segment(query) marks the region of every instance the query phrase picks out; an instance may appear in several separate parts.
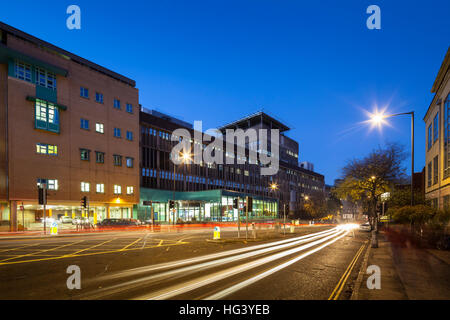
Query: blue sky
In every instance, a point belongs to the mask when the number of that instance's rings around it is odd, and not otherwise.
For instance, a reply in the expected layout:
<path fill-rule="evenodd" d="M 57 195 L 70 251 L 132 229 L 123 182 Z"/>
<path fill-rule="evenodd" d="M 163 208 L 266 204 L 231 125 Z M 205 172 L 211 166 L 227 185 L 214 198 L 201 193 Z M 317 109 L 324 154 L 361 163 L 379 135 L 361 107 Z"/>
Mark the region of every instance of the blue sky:
<path fill-rule="evenodd" d="M 8 2 L 8 9 L 0 11 L 0 20 L 15 27 L 136 80 L 140 93 L 140 103 L 147 108 L 154 108 L 187 121 L 202 120 L 204 129 L 216 127 L 262 109 L 288 124 L 293 129 L 287 134 L 298 141 L 300 146 L 300 160 L 313 162 L 316 170 L 324 175 L 329 185 L 340 175 L 340 170 L 347 160 L 364 155 L 387 141 L 400 142 L 410 149 L 410 122 L 408 117 L 398 117 L 390 120 L 392 127 L 370 131 L 368 125 L 360 123 L 366 119 L 364 109 L 372 111 L 375 106 L 388 107 L 388 112 L 416 111 L 416 172 L 423 168 L 425 160 L 425 126 L 422 120 L 432 98 L 430 90 L 450 42 L 450 2 L 446 0 L 413 1 L 345 0 L 299 1 L 232 0 L 180 1 L 40 1 L 18 0 Z M 381 9 L 381 30 L 367 30 L 366 25 L 366 7 L 376 3 Z M 81 7 L 81 30 L 66 29 L 66 9 L 71 3 Z"/>

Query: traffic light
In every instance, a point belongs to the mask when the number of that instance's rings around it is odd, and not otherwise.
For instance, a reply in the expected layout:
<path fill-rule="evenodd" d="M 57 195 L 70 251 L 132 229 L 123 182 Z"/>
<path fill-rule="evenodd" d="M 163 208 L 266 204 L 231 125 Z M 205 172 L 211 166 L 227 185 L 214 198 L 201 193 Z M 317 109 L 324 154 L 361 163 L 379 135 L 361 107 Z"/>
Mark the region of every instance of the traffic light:
<path fill-rule="evenodd" d="M 45 204 L 44 193 L 45 192 L 43 188 L 38 187 L 38 203 L 42 205 Z"/>
<path fill-rule="evenodd" d="M 252 210 L 252 206 L 253 198 L 248 196 L 246 198 L 246 204 L 249 212 L 253 211 Z"/>
<path fill-rule="evenodd" d="M 175 202 L 173 200 L 169 200 L 169 209 L 174 209 L 175 207 Z"/>
<path fill-rule="evenodd" d="M 239 203 L 238 198 L 234 198 L 236 199 L 233 199 L 233 207 L 234 209 L 238 209 L 239 207 Z"/>
<path fill-rule="evenodd" d="M 289 213 L 289 203 L 286 203 L 285 206 L 285 212 Z"/>
<path fill-rule="evenodd" d="M 88 197 L 84 196 L 81 201 L 81 205 L 83 208 L 87 208 L 87 198 Z"/>

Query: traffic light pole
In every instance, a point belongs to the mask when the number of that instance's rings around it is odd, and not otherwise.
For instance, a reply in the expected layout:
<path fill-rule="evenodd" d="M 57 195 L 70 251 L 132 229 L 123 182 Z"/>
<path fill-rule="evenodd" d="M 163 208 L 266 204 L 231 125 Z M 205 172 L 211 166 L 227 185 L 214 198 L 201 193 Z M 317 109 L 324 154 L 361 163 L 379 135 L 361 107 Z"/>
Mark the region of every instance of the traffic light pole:
<path fill-rule="evenodd" d="M 248 198 L 247 196 L 246 211 L 246 240 L 248 240 Z"/>
<path fill-rule="evenodd" d="M 47 194 L 47 185 L 46 183 L 42 185 L 44 186 L 43 190 L 43 208 L 44 226 L 44 236 L 46 233 L 46 212 Z"/>
<path fill-rule="evenodd" d="M 283 231 L 284 229 L 284 234 L 285 236 L 286 226 L 286 204 L 284 204 L 284 226 Z"/>

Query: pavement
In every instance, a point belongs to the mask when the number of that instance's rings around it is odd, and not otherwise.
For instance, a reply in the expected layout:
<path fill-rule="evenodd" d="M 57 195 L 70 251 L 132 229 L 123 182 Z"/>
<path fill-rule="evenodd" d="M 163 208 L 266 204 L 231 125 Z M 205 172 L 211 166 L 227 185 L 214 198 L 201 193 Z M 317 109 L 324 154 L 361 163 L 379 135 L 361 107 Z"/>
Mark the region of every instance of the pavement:
<path fill-rule="evenodd" d="M 358 277 L 351 298 L 353 300 L 446 300 L 450 299 L 450 252 L 438 250 L 419 248 L 415 247 L 407 240 L 382 231 L 378 235 L 378 248 L 373 248 L 369 247 L 364 257 Z M 367 274 L 366 269 L 371 265 L 379 266 L 381 273 L 381 289 L 369 289 L 366 282 L 371 274 Z"/>

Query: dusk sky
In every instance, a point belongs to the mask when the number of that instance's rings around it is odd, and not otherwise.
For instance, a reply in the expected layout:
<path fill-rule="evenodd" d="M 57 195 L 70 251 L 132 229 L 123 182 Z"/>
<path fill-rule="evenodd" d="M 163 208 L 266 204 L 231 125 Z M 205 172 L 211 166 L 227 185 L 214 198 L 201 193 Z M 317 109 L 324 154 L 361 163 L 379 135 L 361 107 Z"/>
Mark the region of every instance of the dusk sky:
<path fill-rule="evenodd" d="M 416 111 L 416 171 L 422 170 L 425 160 L 425 128 L 423 118 L 433 96 L 430 90 L 450 43 L 450 0 L 409 1 L 344 1 L 251 1 L 214 0 L 198 1 L 42 1 L 16 0 L 7 4 L 0 13 L 1 21 L 135 80 L 140 93 L 140 103 L 147 108 L 152 108 L 190 122 L 202 120 L 204 130 L 222 125 L 262 109 L 293 128 L 286 134 L 299 142 L 300 150 L 299 160 L 314 162 L 315 171 L 325 175 L 326 183 L 333 184 L 347 160 L 364 155 L 387 141 L 399 142 L 410 150 L 410 119 L 406 116 L 390 119 L 391 127 L 385 127 L 381 133 L 360 122 L 367 119 L 366 111 L 387 107 L 388 113 Z M 69 30 L 66 26 L 66 7 L 76 3 L 81 9 L 81 30 Z M 366 8 L 373 3 L 381 8 L 381 30 L 369 30 L 366 26 Z M 409 160 L 404 163 L 409 171 Z"/>

